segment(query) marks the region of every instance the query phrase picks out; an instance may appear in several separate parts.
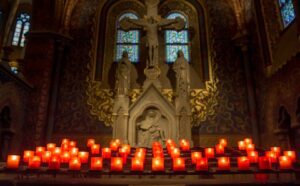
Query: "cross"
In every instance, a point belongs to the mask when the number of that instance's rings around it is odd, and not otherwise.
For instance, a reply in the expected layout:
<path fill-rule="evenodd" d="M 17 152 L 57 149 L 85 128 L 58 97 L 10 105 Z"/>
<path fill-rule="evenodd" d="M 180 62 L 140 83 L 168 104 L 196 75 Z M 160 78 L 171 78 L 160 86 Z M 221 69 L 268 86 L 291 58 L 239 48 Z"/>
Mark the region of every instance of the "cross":
<path fill-rule="evenodd" d="M 145 0 L 145 2 L 147 9 L 147 15 L 142 19 L 131 19 L 127 17 L 123 19 L 120 23 L 120 27 L 125 31 L 128 31 L 132 29 L 141 29 L 141 28 L 147 32 L 147 43 L 146 43 L 148 51 L 147 68 L 158 68 L 158 48 L 159 44 L 158 39 L 158 30 L 165 29 L 170 29 L 178 31 L 183 30 L 185 26 L 185 22 L 182 18 L 178 17 L 174 19 L 166 19 L 160 18 L 162 17 L 158 15 L 158 8 L 159 0 Z"/>

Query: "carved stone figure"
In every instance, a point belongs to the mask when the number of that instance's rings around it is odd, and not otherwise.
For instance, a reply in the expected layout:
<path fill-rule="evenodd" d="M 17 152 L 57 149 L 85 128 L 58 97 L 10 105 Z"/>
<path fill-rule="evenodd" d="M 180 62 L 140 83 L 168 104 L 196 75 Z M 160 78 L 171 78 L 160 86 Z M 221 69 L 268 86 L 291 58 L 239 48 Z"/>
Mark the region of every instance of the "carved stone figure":
<path fill-rule="evenodd" d="M 190 75 L 189 64 L 187 60 L 186 60 L 182 51 L 180 49 L 178 52 L 178 56 L 174 64 L 173 68 L 176 73 L 176 80 L 177 78 L 176 85 L 176 89 L 178 95 L 182 94 L 187 95 L 187 93 L 190 88 Z"/>
<path fill-rule="evenodd" d="M 116 87 L 117 95 L 128 95 L 128 92 L 130 88 L 130 80 L 132 64 L 131 63 L 129 60 L 127 51 L 124 51 L 122 55 L 122 58 L 118 63 L 116 75 Z"/>
<path fill-rule="evenodd" d="M 137 123 L 138 139 L 138 146 L 146 147 L 150 147 L 152 143 L 152 142 L 156 141 L 162 143 L 160 144 L 164 144 L 165 140 L 165 132 L 163 128 L 164 122 L 164 120 L 158 110 L 152 109 L 150 109 L 145 112 L 145 114 L 144 118 L 141 122 Z"/>

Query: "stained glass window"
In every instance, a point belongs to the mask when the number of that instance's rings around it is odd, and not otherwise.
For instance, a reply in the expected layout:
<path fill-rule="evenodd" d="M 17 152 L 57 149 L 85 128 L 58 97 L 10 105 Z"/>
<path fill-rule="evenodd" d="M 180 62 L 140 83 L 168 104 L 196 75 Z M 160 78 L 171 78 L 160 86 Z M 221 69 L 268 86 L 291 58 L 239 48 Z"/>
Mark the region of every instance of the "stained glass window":
<path fill-rule="evenodd" d="M 279 5 L 282 19 L 284 27 L 287 27 L 295 18 L 295 12 L 293 2 L 293 0 L 279 0 Z"/>
<path fill-rule="evenodd" d="M 26 13 L 21 13 L 17 18 L 14 32 L 13 34 L 12 45 L 17 46 L 19 46 L 24 47 L 25 41 L 25 34 L 29 31 L 30 27 L 30 15 Z"/>
<path fill-rule="evenodd" d="M 166 53 L 166 62 L 169 63 L 173 63 L 177 58 L 177 54 L 178 50 L 182 50 L 186 59 L 189 61 L 190 61 L 189 42 L 188 24 L 188 22 L 185 16 L 180 13 L 171 13 L 168 17 L 167 15 L 167 19 L 174 19 L 177 17 L 179 17 L 185 20 L 186 24 L 185 29 L 179 32 L 178 32 L 174 30 L 166 30 L 165 33 Z"/>
<path fill-rule="evenodd" d="M 123 19 L 126 17 L 130 18 L 131 19 L 138 19 L 138 18 L 135 14 L 131 13 L 124 13 L 126 14 L 122 14 L 118 20 L 117 27 L 117 34 L 116 53 L 116 58 L 115 56 L 116 61 L 119 61 L 122 57 L 122 55 L 123 51 L 127 51 L 129 56 L 129 60 L 133 63 L 137 63 L 139 60 L 139 51 L 140 35 L 140 31 L 136 30 L 131 30 L 127 32 L 121 30 L 118 23 Z"/>

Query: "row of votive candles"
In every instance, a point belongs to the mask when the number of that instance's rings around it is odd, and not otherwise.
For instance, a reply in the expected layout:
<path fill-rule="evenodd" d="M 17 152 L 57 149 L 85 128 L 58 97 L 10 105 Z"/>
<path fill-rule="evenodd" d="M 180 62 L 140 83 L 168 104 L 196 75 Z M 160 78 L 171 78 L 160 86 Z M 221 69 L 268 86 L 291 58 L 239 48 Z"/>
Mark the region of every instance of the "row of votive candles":
<path fill-rule="evenodd" d="M 23 162 L 28 164 L 29 169 L 39 169 L 42 163 L 48 163 L 49 169 L 58 170 L 61 163 L 69 163 L 69 170 L 80 170 L 82 164 L 88 163 L 89 157 L 89 152 L 79 151 L 76 146 L 76 142 L 68 139 L 63 139 L 60 147 L 56 147 L 56 144 L 52 143 L 47 144 L 47 147 L 37 147 L 35 151 L 24 151 Z M 281 157 L 280 147 L 272 147 L 271 150 L 266 152 L 265 156 L 259 157 L 250 137 L 238 142 L 238 146 L 239 150 L 247 150 L 247 156 L 239 157 L 237 159 L 239 169 L 244 170 L 249 169 L 251 163 L 259 163 L 259 169 L 269 169 L 273 163 L 279 163 L 281 169 L 291 169 L 293 164 L 296 160 L 296 153 L 293 151 L 285 151 Z M 111 170 L 122 170 L 123 164 L 126 164 L 127 158 L 131 151 L 131 147 L 125 144 L 121 145 L 120 140 L 113 140 L 110 144 L 110 148 L 102 148 L 101 157 L 91 157 L 90 166 L 91 170 L 102 170 L 103 159 L 111 158 Z M 215 157 L 215 153 L 220 155 L 224 154 L 227 143 L 227 139 L 220 139 L 218 144 L 213 148 L 204 148 L 205 157 L 202 157 L 202 152 L 191 152 L 191 157 L 192 163 L 196 165 L 196 170 L 208 170 L 208 160 Z M 173 163 L 173 170 L 185 171 L 185 158 L 180 157 L 180 151 L 190 151 L 190 145 L 188 140 L 180 140 L 179 144 L 180 148 L 176 148 L 176 143 L 172 140 L 167 140 L 166 144 L 168 154 L 172 157 Z M 152 162 L 152 171 L 164 171 L 164 155 L 162 145 L 155 141 L 152 146 L 152 151 L 153 155 Z M 133 171 L 140 171 L 144 169 L 144 165 L 146 153 L 146 149 L 142 148 L 137 148 L 131 162 L 131 167 Z M 7 168 L 12 169 L 17 169 L 19 166 L 20 156 L 14 155 L 9 155 L 7 161 Z M 95 143 L 95 139 L 89 139 L 87 142 L 87 147 L 89 147 L 91 155 L 96 155 L 100 154 L 100 145 Z M 230 157 L 218 157 L 218 168 L 221 170 L 230 170 Z M 115 151 L 118 152 L 119 157 L 111 157 L 111 151 Z"/>

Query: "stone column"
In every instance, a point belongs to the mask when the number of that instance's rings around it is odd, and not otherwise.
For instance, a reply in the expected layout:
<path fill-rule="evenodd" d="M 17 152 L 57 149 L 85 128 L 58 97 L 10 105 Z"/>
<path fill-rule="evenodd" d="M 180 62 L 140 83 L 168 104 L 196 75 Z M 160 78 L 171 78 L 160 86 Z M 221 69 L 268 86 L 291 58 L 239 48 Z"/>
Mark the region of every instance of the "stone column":
<path fill-rule="evenodd" d="M 252 133 L 255 144 L 260 145 L 260 138 L 258 126 L 257 117 L 257 111 L 254 87 L 253 80 L 253 78 L 250 65 L 251 59 L 251 57 L 249 53 L 249 42 L 248 33 L 245 31 L 240 31 L 234 38 L 235 43 L 237 47 L 239 47 L 240 50 L 242 55 L 242 61 L 244 65 L 244 67 L 246 82 L 248 101 L 249 108 L 250 114 L 250 120 L 252 127 Z"/>

